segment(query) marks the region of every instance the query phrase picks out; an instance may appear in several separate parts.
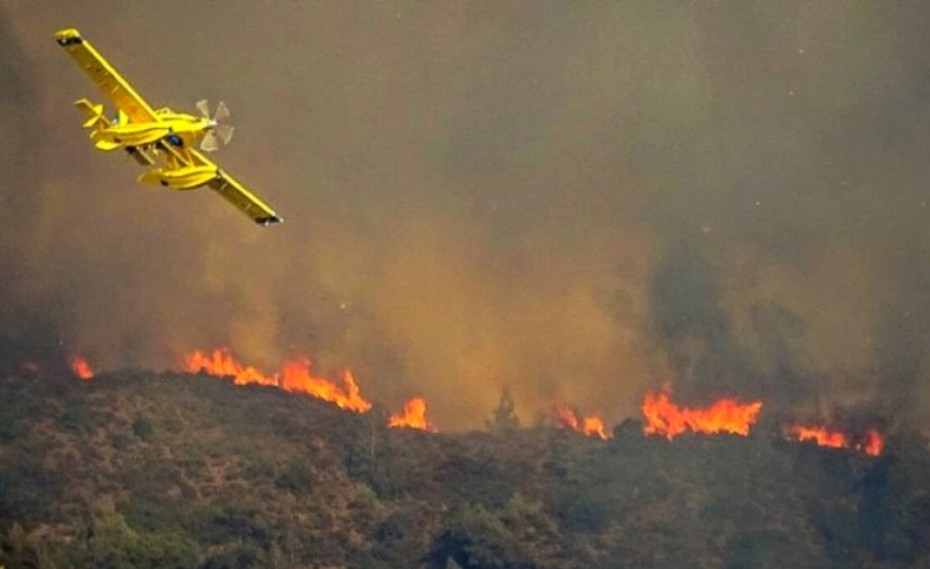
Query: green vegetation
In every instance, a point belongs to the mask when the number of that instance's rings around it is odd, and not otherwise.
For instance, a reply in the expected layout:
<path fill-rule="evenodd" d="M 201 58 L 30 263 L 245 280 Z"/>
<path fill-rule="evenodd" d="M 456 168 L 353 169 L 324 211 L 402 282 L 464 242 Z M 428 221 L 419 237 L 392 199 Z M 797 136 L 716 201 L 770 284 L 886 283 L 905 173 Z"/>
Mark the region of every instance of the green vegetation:
<path fill-rule="evenodd" d="M 923 437 L 905 434 L 889 440 L 887 452 L 879 459 L 783 441 L 772 433 L 747 437 L 681 437 L 673 442 L 643 436 L 636 420 L 621 423 L 608 443 L 545 427 L 519 428 L 511 395 L 504 393 L 482 432 L 454 435 L 388 429 L 380 408 L 360 416 L 305 397 L 262 388 L 241 388 L 213 379 L 172 374 L 118 374 L 80 383 L 70 378 L 6 378 L 0 381 L 0 395 L 7 404 L 0 422 L 0 566 L 10 569 L 233 568 L 318 568 L 531 569 L 829 568 L 899 569 L 930 566 L 930 452 Z"/>

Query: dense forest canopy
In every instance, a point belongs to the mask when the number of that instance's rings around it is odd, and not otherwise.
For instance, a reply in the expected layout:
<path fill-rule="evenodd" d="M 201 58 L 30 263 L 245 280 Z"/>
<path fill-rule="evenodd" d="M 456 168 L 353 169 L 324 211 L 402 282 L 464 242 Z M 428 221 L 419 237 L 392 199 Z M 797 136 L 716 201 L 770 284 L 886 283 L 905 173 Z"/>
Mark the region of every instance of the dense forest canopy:
<path fill-rule="evenodd" d="M 661 436 L 644 436 L 642 422 L 630 419 L 614 427 L 608 442 L 551 424 L 519 427 L 513 414 L 514 400 L 506 393 L 482 430 L 457 435 L 389 428 L 383 407 L 359 414 L 310 397 L 261 386 L 239 386 L 204 376 L 127 371 L 82 381 L 64 371 L 8 374 L 0 384 L 5 419 L 0 428 L 0 561 L 9 568 L 221 568 L 274 567 L 572 568 L 857 567 L 880 569 L 928 566 L 930 557 L 930 456 L 925 439 L 914 435 L 892 435 L 880 457 L 789 440 L 777 425 L 760 422 L 749 436 L 683 434 L 671 441 Z"/>

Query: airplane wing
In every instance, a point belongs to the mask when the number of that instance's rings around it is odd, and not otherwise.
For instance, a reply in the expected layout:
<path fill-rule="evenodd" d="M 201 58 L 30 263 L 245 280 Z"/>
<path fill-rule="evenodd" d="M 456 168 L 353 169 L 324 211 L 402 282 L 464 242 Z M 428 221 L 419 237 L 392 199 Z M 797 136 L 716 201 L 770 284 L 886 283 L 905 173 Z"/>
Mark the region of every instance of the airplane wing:
<path fill-rule="evenodd" d="M 158 120 L 154 110 L 87 40 L 83 38 L 78 30 L 73 28 L 57 31 L 54 36 L 58 44 L 63 47 L 119 110 L 123 110 L 132 122 L 153 122 Z"/>
<path fill-rule="evenodd" d="M 250 191 L 237 180 L 221 169 L 217 168 L 217 176 L 206 184 L 259 225 L 266 226 L 270 224 L 284 222 L 282 218 L 266 203 Z M 216 167 L 215 163 L 193 148 L 187 149 L 196 164 Z"/>

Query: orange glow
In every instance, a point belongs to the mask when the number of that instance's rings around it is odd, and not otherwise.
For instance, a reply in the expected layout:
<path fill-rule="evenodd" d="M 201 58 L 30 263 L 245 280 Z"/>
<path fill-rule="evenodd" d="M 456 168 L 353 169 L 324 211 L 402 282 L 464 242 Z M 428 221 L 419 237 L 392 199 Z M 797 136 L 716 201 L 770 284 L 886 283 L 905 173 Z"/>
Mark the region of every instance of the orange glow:
<path fill-rule="evenodd" d="M 869 428 L 866 432 L 863 442 L 860 445 L 860 449 L 868 455 L 871 456 L 877 456 L 882 453 L 884 446 L 884 438 L 875 428 Z"/>
<path fill-rule="evenodd" d="M 78 356 L 73 356 L 70 360 L 70 366 L 73 373 L 79 378 L 85 380 L 89 380 L 94 377 L 94 373 L 91 367 L 85 358 Z"/>
<path fill-rule="evenodd" d="M 728 398 L 719 399 L 706 408 L 694 408 L 680 407 L 671 401 L 669 388 L 665 387 L 658 395 L 647 393 L 641 408 L 645 420 L 644 433 L 661 435 L 670 440 L 686 431 L 708 434 L 727 433 L 746 436 L 757 419 L 762 407 L 760 400 L 744 404 Z"/>
<path fill-rule="evenodd" d="M 608 438 L 603 420 L 599 417 L 595 415 L 590 416 L 579 419 L 574 410 L 562 404 L 556 404 L 554 408 L 554 412 L 556 416 L 563 425 L 587 436 L 596 436 L 603 440 L 607 440 Z"/>
<path fill-rule="evenodd" d="M 437 430 L 426 420 L 426 401 L 422 398 L 418 397 L 410 400 L 405 404 L 402 412 L 396 415 L 391 416 L 388 423 L 389 427 L 398 428 L 408 428 L 434 432 Z"/>
<path fill-rule="evenodd" d="M 884 445 L 884 437 L 874 428 L 869 428 L 861 438 L 848 435 L 840 431 L 830 430 L 820 426 L 809 427 L 798 425 L 791 425 L 786 428 L 786 433 L 800 441 L 809 441 L 821 446 L 833 448 L 843 448 L 852 449 L 866 454 L 870 456 L 878 456 L 882 452 Z"/>
<path fill-rule="evenodd" d="M 254 384 L 277 387 L 286 391 L 306 394 L 332 403 L 343 409 L 359 412 L 369 411 L 372 404 L 361 396 L 359 387 L 348 369 L 343 373 L 343 387 L 327 379 L 313 376 L 310 370 L 310 361 L 304 357 L 286 362 L 283 371 L 269 375 L 251 366 L 246 366 L 237 361 L 228 348 L 219 348 L 208 354 L 198 350 L 185 358 L 184 370 L 191 373 L 201 373 L 218 377 L 232 377 L 236 385 Z"/>

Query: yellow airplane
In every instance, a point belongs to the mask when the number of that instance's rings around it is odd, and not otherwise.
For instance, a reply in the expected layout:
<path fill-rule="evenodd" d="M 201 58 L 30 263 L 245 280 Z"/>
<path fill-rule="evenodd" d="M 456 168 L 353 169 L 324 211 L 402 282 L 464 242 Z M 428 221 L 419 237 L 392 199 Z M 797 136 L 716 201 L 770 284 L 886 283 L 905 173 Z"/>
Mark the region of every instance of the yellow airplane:
<path fill-rule="evenodd" d="M 84 128 L 90 129 L 90 136 L 99 150 L 107 151 L 122 148 L 141 164 L 150 168 L 139 177 L 139 182 L 164 186 L 174 190 L 188 190 L 206 186 L 214 190 L 257 223 L 263 226 L 284 221 L 272 208 L 195 148 L 199 140 L 201 150 L 211 152 L 219 149 L 219 142 L 228 143 L 234 128 L 218 122 L 230 115 L 222 101 L 218 105 L 212 118 L 206 100 L 196 103 L 201 116 L 179 113 L 167 108 L 153 109 L 94 47 L 74 28 L 57 31 L 53 37 L 72 57 L 117 108 L 117 114 L 112 120 L 105 115 L 103 106 L 82 98 L 74 103 L 85 116 Z"/>

